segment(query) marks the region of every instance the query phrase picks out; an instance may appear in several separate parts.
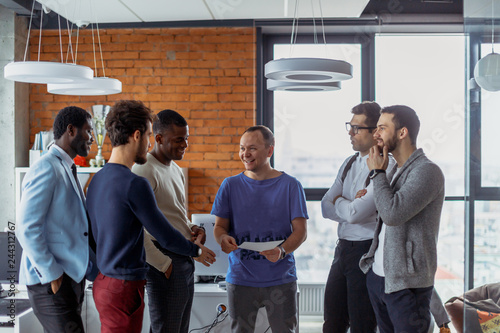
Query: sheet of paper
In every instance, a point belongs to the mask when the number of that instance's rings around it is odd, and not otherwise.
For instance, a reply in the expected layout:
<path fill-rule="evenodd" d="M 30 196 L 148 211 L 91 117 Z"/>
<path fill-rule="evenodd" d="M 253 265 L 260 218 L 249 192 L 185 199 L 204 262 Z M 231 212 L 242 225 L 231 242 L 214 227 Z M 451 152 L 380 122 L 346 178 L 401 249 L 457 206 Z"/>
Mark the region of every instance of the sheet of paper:
<path fill-rule="evenodd" d="M 274 248 L 283 242 L 283 240 L 277 240 L 279 241 L 261 242 L 244 242 L 237 247 L 240 247 L 238 248 L 251 250 L 259 252 L 272 249 Z"/>

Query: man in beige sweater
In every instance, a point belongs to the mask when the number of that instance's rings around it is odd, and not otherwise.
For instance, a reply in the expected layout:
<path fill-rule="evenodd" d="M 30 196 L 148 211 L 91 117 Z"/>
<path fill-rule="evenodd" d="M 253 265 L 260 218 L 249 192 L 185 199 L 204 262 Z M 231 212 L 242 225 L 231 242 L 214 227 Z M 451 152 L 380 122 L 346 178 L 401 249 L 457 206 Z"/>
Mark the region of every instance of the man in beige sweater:
<path fill-rule="evenodd" d="M 205 233 L 203 229 L 191 223 L 188 218 L 185 206 L 184 177 L 180 168 L 173 160 L 182 160 L 188 144 L 189 129 L 186 120 L 178 113 L 172 110 L 165 110 L 158 113 L 157 118 L 153 124 L 153 130 L 155 138 L 155 146 L 147 156 L 147 162 L 143 165 L 135 164 L 132 169 L 133 172 L 148 179 L 155 195 L 158 206 L 170 223 L 188 239 L 193 239 L 199 237 L 205 242 Z M 151 332 L 156 333 L 163 332 L 188 333 L 190 316 L 194 292 L 194 264 L 192 258 L 178 255 L 163 249 L 146 230 L 144 244 L 146 252 L 146 260 L 149 266 L 146 286 L 148 294 L 151 325 Z M 211 263 L 204 261 L 204 265 L 209 266 Z"/>

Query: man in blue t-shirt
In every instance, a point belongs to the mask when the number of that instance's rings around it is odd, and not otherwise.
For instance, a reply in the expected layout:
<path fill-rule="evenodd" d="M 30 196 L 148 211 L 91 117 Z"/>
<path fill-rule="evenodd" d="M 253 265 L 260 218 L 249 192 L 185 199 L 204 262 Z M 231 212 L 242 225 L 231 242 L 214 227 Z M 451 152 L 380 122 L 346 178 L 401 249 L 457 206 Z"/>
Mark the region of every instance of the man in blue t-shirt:
<path fill-rule="evenodd" d="M 271 167 L 270 160 L 274 150 L 274 135 L 266 126 L 255 126 L 247 129 L 241 137 L 239 154 L 246 170 L 242 173 L 224 180 L 217 194 L 211 213 L 216 216 L 214 235 L 222 250 L 229 254 L 229 266 L 227 276 L 229 310 L 232 332 L 253 332 L 258 309 L 265 306 L 272 332 L 295 332 L 297 326 L 296 277 L 295 261 L 292 252 L 305 241 L 307 234 L 306 222 L 308 218 L 304 192 L 300 183 L 294 178 Z M 281 240 L 281 244 L 267 251 L 258 252 L 237 248 L 244 242 L 267 242 Z"/>

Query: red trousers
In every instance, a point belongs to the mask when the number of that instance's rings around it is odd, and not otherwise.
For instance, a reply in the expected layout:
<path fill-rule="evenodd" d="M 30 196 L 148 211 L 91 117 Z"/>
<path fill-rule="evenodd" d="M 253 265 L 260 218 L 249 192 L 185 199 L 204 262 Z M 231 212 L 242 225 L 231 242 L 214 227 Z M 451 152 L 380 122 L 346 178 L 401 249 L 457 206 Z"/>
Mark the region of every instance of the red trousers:
<path fill-rule="evenodd" d="M 144 305 L 144 288 L 146 281 L 144 280 L 133 281 L 117 279 L 105 276 L 99 273 L 93 284 L 93 295 L 96 307 L 99 313 L 101 324 L 101 333 L 140 333 L 142 328 Z"/>

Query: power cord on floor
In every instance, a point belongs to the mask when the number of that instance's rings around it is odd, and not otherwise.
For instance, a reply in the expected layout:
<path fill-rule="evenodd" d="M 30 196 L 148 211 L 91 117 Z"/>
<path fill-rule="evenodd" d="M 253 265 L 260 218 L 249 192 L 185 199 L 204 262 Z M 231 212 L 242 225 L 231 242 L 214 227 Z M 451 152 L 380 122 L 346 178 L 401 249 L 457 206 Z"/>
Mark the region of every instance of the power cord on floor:
<path fill-rule="evenodd" d="M 228 315 L 226 305 L 225 305 L 221 303 L 217 305 L 217 314 L 213 322 L 209 325 L 204 326 L 200 328 L 196 328 L 189 331 L 189 333 L 206 329 L 207 330 L 203 333 L 208 333 L 215 327 L 226 319 Z"/>

